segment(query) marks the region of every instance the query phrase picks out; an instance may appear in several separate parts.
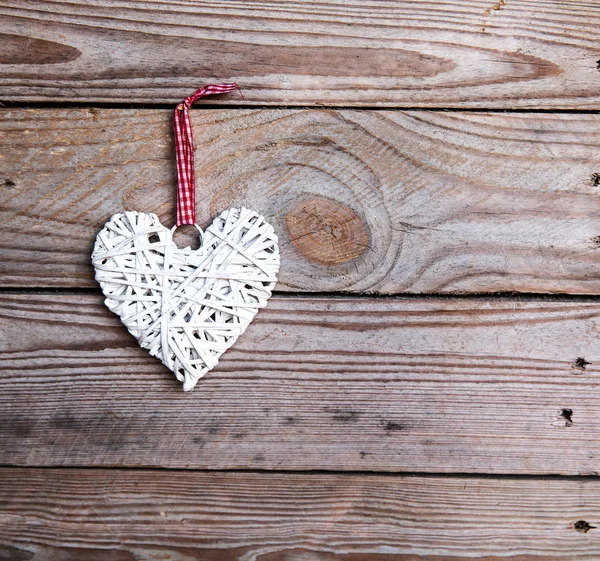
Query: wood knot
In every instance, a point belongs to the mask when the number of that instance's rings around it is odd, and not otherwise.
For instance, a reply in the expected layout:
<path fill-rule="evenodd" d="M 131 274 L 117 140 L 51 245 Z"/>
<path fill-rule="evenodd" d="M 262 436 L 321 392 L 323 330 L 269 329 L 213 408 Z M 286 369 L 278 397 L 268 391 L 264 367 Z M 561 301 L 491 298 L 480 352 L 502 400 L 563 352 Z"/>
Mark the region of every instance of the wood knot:
<path fill-rule="evenodd" d="M 361 219 L 353 209 L 339 202 L 324 198 L 316 198 L 303 201 L 295 206 L 286 215 L 286 226 L 290 240 L 295 247 L 309 260 L 324 265 L 336 265 L 352 261 L 361 255 L 369 246 L 369 236 L 367 228 Z"/>

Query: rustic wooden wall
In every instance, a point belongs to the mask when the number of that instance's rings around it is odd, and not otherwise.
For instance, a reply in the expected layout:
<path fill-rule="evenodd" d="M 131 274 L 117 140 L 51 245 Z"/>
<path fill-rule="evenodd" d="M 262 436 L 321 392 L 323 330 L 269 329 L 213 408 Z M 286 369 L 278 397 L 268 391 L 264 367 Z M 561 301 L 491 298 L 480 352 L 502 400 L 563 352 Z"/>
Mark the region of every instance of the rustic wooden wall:
<path fill-rule="evenodd" d="M 590 2 L 526 0 L 229 2 L 225 1 L 3 0 L 0 7 L 0 560 L 178 561 L 479 561 L 597 560 L 600 549 L 600 259 L 600 48 L 600 6 Z M 192 112 L 197 144 L 199 222 L 205 226 L 219 210 L 242 203 L 268 216 L 282 241 L 282 271 L 275 296 L 237 343 L 191 394 L 184 394 L 173 375 L 141 348 L 103 304 L 89 260 L 94 235 L 112 213 L 125 209 L 153 211 L 169 226 L 174 222 L 175 169 L 171 127 L 171 106 L 203 83 L 238 80 L 246 98 L 232 95 L 202 100 Z"/>

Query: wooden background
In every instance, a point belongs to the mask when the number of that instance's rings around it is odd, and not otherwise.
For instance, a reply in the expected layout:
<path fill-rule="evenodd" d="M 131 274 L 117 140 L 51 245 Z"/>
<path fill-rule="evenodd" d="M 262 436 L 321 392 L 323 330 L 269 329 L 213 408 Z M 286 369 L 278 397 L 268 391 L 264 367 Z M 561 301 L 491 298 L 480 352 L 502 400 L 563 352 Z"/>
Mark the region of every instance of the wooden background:
<path fill-rule="evenodd" d="M 458 561 L 596 560 L 600 558 L 600 267 L 600 3 L 569 0 L 253 1 L 1 0 L 0 15 L 0 559 L 20 561 Z M 282 269 L 275 296 L 233 348 L 191 394 L 184 394 L 174 376 L 143 350 L 104 306 L 89 260 L 95 234 L 113 213 L 126 209 L 156 212 L 166 226 L 174 223 L 175 168 L 171 126 L 171 106 L 202 84 L 239 81 L 246 99 L 233 94 L 200 101 L 191 113 L 197 140 L 198 222 L 205 227 L 220 210 L 242 203 L 266 215 L 281 239 Z"/>

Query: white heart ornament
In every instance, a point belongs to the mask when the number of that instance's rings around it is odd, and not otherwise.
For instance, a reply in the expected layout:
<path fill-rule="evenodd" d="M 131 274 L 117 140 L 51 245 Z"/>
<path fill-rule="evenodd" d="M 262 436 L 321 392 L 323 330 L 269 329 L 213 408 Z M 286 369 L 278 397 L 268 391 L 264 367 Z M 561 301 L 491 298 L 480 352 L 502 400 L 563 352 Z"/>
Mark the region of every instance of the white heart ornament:
<path fill-rule="evenodd" d="M 121 320 L 140 345 L 164 363 L 183 384 L 184 391 L 191 391 L 201 377 L 216 366 L 220 357 L 246 329 L 260 308 L 265 306 L 276 283 L 280 264 L 278 239 L 272 227 L 262 216 L 251 210 L 230 208 L 219 215 L 201 236 L 201 245 L 198 249 L 178 248 L 172 238 L 173 231 L 164 227 L 154 213 L 127 212 L 114 215 L 97 236 L 92 257 L 96 277 L 106 298 L 105 303 L 110 310 L 120 316 Z"/>

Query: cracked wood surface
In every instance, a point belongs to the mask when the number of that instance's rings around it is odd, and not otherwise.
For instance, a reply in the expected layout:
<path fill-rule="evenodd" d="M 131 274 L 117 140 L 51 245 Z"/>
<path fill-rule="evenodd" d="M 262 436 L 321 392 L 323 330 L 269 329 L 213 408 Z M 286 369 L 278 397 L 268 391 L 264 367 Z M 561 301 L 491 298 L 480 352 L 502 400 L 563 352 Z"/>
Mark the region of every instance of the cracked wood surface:
<path fill-rule="evenodd" d="M 206 226 L 220 210 L 241 204 L 262 213 L 274 226 L 281 242 L 282 265 L 278 290 L 397 293 L 478 292 L 518 291 L 527 292 L 600 293 L 600 201 L 597 174 L 600 169 L 600 119 L 597 115 L 515 114 L 413 111 L 296 110 L 192 110 L 197 145 L 198 221 Z M 171 110 L 96 109 L 4 110 L 0 115 L 0 231 L 3 257 L 0 267 L 0 284 L 5 287 L 96 287 L 89 258 L 95 235 L 113 213 L 124 210 L 155 211 L 167 227 L 174 223 L 176 177 L 171 128 Z"/>
<path fill-rule="evenodd" d="M 597 480 L 546 480 L 487 478 L 394 477 L 378 475 L 227 473 L 171 472 L 145 470 L 1 469 L 0 474 L 0 555 L 3 559 L 35 561 L 92 559 L 102 561 L 170 560 L 237 561 L 457 561 L 468 559 L 483 561 L 543 561 L 592 561 L 598 559 L 600 506 Z"/>
<path fill-rule="evenodd" d="M 76 101 L 146 103 L 177 103 L 202 84 L 218 81 L 237 81 L 242 85 L 246 102 L 234 95 L 212 100 L 207 103 L 338 105 L 414 107 L 553 108 L 600 109 L 598 58 L 600 6 L 592 2 L 525 0 L 486 0 L 365 2 L 361 1 L 245 2 L 208 1 L 178 2 L 144 1 L 140 2 L 41 0 L 3 0 L 0 10 L 0 99 L 23 101 Z"/>
<path fill-rule="evenodd" d="M 3 294 L 0 303 L 4 342 L 0 360 L 0 464 L 31 466 L 111 466 L 220 469 L 408 471 L 537 474 L 597 474 L 600 455 L 598 405 L 600 400 L 598 331 L 600 327 L 600 303 L 587 301 L 545 301 L 491 300 L 274 297 L 238 341 L 191 394 L 183 394 L 173 374 L 141 348 L 103 304 L 100 295 Z"/>

